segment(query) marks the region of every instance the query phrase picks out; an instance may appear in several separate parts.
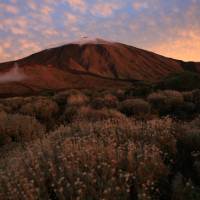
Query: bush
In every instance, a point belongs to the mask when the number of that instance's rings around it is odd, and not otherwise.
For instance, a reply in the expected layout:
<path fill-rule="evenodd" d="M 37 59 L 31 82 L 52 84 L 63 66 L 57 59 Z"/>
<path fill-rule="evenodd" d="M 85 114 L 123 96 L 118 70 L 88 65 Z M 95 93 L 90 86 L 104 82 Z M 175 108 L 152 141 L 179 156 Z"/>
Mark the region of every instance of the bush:
<path fill-rule="evenodd" d="M 53 100 L 57 102 L 59 105 L 63 106 L 67 104 L 67 101 L 68 97 L 72 96 L 76 96 L 77 94 L 77 96 L 81 95 L 79 96 L 83 95 L 84 96 L 84 94 L 83 94 L 78 90 L 74 90 L 74 89 L 72 90 L 68 90 L 60 92 L 58 92 L 55 96 L 54 94 Z M 80 99 L 82 98 L 80 97 L 79 97 Z M 73 99 L 72 100 L 73 102 Z"/>
<path fill-rule="evenodd" d="M 121 101 L 124 100 L 125 96 L 125 91 L 120 89 L 117 90 L 113 92 L 114 96 L 116 96 L 120 102 Z"/>
<path fill-rule="evenodd" d="M 96 109 L 101 109 L 105 107 L 108 108 L 116 108 L 118 104 L 118 101 L 117 97 L 116 97 L 113 95 L 108 94 L 103 97 L 105 98 L 99 97 L 93 98 L 91 102 L 91 106 Z"/>
<path fill-rule="evenodd" d="M 167 104 L 168 105 L 173 107 L 179 105 L 181 105 L 184 101 L 183 96 L 180 92 L 171 90 L 166 90 L 163 92 L 166 97 L 166 100 L 165 100 Z"/>
<path fill-rule="evenodd" d="M 105 102 L 103 98 L 101 97 L 96 97 L 92 99 L 90 104 L 92 108 L 97 109 L 101 109 L 105 107 Z"/>
<path fill-rule="evenodd" d="M 105 109 L 105 108 L 100 110 L 96 110 L 89 107 L 82 107 L 79 111 L 75 117 L 74 121 L 78 120 L 79 121 L 85 120 L 86 121 L 92 121 L 92 122 L 104 120 L 109 119 L 113 119 L 124 118 L 125 116 L 121 113 L 115 110 Z"/>
<path fill-rule="evenodd" d="M 166 123 L 159 123 L 158 128 L 160 131 L 153 135 L 154 130 L 144 128 L 142 123 L 126 119 L 122 119 L 118 122 L 110 120 L 101 122 L 91 123 L 79 122 L 66 127 L 60 127 L 59 129 L 40 141 L 36 141 L 24 150 L 14 154 L 4 161 L 0 169 L 0 195 L 1 199 L 96 199 L 114 199 L 118 200 L 123 199 L 162 199 L 163 191 L 166 191 L 167 195 L 166 199 L 170 199 L 170 192 L 167 193 L 167 189 L 162 187 L 159 181 L 168 179 L 169 170 L 163 159 L 163 153 L 158 146 L 154 144 L 155 138 L 160 138 L 166 134 L 165 130 L 160 124 Z M 140 140 L 147 137 L 149 140 Z M 137 133 L 137 129 L 143 131 Z M 136 132 L 139 137 L 135 137 Z"/>
<path fill-rule="evenodd" d="M 193 102 L 193 91 L 189 91 L 185 92 L 182 92 L 182 93 L 184 100 L 184 101 L 189 102 Z"/>
<path fill-rule="evenodd" d="M 193 102 L 195 103 L 197 111 L 200 112 L 200 89 L 196 90 L 194 90 L 193 93 Z"/>
<path fill-rule="evenodd" d="M 129 88 L 125 93 L 126 96 L 131 97 L 145 97 L 151 93 L 153 89 L 151 84 L 147 83 L 139 82 L 137 84 L 136 82 L 133 88 Z"/>
<path fill-rule="evenodd" d="M 166 96 L 161 92 L 155 92 L 151 94 L 150 94 L 147 99 L 148 99 L 149 103 L 150 102 L 154 109 L 160 110 L 163 109 L 164 105 L 165 107 L 166 101 Z"/>
<path fill-rule="evenodd" d="M 3 104 L 0 104 L 0 112 L 3 111 L 7 112 L 8 113 L 12 111 L 12 107 L 11 109 L 10 107 Z"/>
<path fill-rule="evenodd" d="M 21 107 L 23 105 L 26 103 L 26 98 L 20 97 L 12 97 L 14 98 L 9 98 L 1 100 L 1 103 L 5 106 L 3 107 L 7 109 L 5 110 L 9 110 L 9 112 L 17 112 Z"/>
<path fill-rule="evenodd" d="M 119 109 L 120 111 L 128 116 L 134 116 L 132 115 L 142 117 L 148 115 L 150 111 L 150 107 L 149 103 L 145 101 L 142 99 L 130 99 L 126 100 L 122 102 L 121 103 L 119 107 Z"/>
<path fill-rule="evenodd" d="M 199 88 L 200 88 L 200 75 L 197 73 L 186 71 L 176 74 L 173 74 L 168 77 L 164 80 L 162 81 L 158 84 L 156 86 L 157 89 L 166 90 L 166 89 L 170 90 L 187 91 L 193 90 Z M 182 84 L 185 83 L 187 84 Z"/>
<path fill-rule="evenodd" d="M 56 102 L 55 102 L 50 99 L 43 97 L 39 97 L 32 102 L 26 104 L 21 107 L 20 112 L 21 113 L 27 115 L 33 116 L 40 120 L 44 122 L 48 122 L 52 120 L 57 116 L 59 109 L 59 108 Z"/>
<path fill-rule="evenodd" d="M 108 95 L 105 95 L 104 99 L 106 107 L 109 108 L 116 108 L 118 105 L 118 100 L 116 96 L 110 94 L 106 94 Z"/>
<path fill-rule="evenodd" d="M 4 112 L 1 112 L 0 115 L 0 134 L 1 142 L 0 140 L 1 145 L 3 145 L 12 142 L 24 142 L 32 140 L 42 136 L 45 132 L 45 130 L 44 126 L 39 123 L 35 118 L 29 116 L 25 116 L 17 114 L 8 114 Z"/>
<path fill-rule="evenodd" d="M 89 98 L 83 94 L 79 93 L 80 94 L 70 94 L 67 98 L 67 105 L 70 106 L 79 106 L 87 104 L 89 100 Z"/>
<path fill-rule="evenodd" d="M 72 122 L 79 111 L 77 107 L 73 106 L 67 106 L 65 109 L 65 110 L 62 116 L 61 117 L 61 122 L 66 123 L 70 123 Z"/>
<path fill-rule="evenodd" d="M 149 95 L 147 99 L 148 99 L 149 103 L 150 102 L 154 109 L 158 110 L 161 115 L 171 114 L 175 113 L 180 110 L 180 109 L 184 102 L 184 100 L 183 96 L 180 92 L 171 90 L 166 90 L 164 91 L 155 92 Z"/>

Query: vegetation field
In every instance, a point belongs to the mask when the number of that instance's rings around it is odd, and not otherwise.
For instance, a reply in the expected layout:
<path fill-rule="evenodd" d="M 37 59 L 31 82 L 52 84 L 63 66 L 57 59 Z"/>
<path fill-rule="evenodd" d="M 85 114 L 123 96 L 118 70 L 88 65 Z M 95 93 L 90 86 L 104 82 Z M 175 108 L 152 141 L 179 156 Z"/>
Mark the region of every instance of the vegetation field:
<path fill-rule="evenodd" d="M 37 96 L 0 99 L 0 200 L 22 200 L 41 200 L 45 199 L 58 200 L 130 200 L 200 200 L 200 90 L 185 91 L 181 92 L 172 90 L 153 90 L 146 88 L 139 91 L 136 87 L 127 89 L 103 90 L 67 90 L 55 94 L 47 93 Z"/>

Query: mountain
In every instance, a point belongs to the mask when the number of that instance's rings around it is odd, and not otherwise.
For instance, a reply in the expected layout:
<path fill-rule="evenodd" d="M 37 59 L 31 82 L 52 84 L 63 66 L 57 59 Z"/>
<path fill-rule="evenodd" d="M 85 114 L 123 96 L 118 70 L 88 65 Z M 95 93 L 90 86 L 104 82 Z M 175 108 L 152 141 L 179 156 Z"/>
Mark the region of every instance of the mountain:
<path fill-rule="evenodd" d="M 0 64 L 0 96 L 10 96 L 32 94 L 47 90 L 61 90 L 69 88 L 89 88 L 112 87 L 127 87 L 138 81 L 153 82 L 159 81 L 173 73 L 178 73 L 187 70 L 195 72 L 200 72 L 200 63 L 190 62 L 185 62 L 169 58 L 131 46 L 115 42 L 106 41 L 101 39 L 94 40 L 87 40 L 70 43 L 59 47 L 47 49 L 19 60 L 3 63 Z"/>

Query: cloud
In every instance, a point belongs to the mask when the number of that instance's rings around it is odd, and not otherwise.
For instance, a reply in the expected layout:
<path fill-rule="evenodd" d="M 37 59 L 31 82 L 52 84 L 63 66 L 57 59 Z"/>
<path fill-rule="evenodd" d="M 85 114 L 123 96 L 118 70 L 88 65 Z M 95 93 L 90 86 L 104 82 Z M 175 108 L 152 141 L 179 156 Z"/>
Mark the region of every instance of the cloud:
<path fill-rule="evenodd" d="M 52 28 L 48 28 L 50 29 L 46 29 L 41 33 L 45 36 L 46 36 L 50 37 L 55 36 L 59 34 L 58 31 Z"/>
<path fill-rule="evenodd" d="M 0 59 L 4 60 L 5 59 L 9 58 L 9 55 L 6 51 L 4 46 L 0 46 Z M 0 60 L 0 62 L 1 62 L 1 61 Z"/>
<path fill-rule="evenodd" d="M 66 0 L 67 2 L 73 9 L 78 10 L 82 12 L 85 12 L 87 10 L 87 6 L 85 1 L 83 0 Z"/>
<path fill-rule="evenodd" d="M 15 64 L 13 68 L 12 68 L 7 72 L 3 74 L 0 74 L 0 83 L 16 82 L 22 81 L 23 80 L 27 78 L 25 74 L 20 70 L 17 64 Z"/>
<path fill-rule="evenodd" d="M 70 13 L 66 13 L 65 16 L 66 16 L 67 24 L 74 24 L 78 21 L 78 17 L 75 15 Z"/>
<path fill-rule="evenodd" d="M 28 50 L 27 49 L 29 50 L 36 51 L 37 51 L 41 48 L 40 47 L 36 42 L 30 40 L 24 39 L 23 39 L 19 41 L 20 46 L 21 44 L 22 49 Z"/>
<path fill-rule="evenodd" d="M 118 2 L 108 2 L 102 3 L 104 2 L 99 2 L 95 4 L 92 9 L 91 12 L 94 15 L 99 15 L 105 17 L 112 15 L 114 11 L 119 9 L 120 7 L 121 9 L 121 4 Z"/>
<path fill-rule="evenodd" d="M 28 7 L 32 10 L 36 10 L 38 7 L 38 5 L 32 0 L 27 0 Z"/>
<path fill-rule="evenodd" d="M 141 2 L 136 2 L 132 3 L 132 5 L 133 9 L 137 11 L 143 9 L 148 8 L 148 6 L 147 2 L 143 2 L 139 1 Z"/>
<path fill-rule="evenodd" d="M 0 3 L 0 9 L 1 9 L 5 11 L 12 14 L 18 14 L 19 12 L 19 10 L 17 6 L 9 5 L 11 4 Z"/>
<path fill-rule="evenodd" d="M 53 12 L 53 8 L 48 6 L 44 6 L 43 8 L 42 6 L 41 13 L 45 15 L 49 15 Z"/>

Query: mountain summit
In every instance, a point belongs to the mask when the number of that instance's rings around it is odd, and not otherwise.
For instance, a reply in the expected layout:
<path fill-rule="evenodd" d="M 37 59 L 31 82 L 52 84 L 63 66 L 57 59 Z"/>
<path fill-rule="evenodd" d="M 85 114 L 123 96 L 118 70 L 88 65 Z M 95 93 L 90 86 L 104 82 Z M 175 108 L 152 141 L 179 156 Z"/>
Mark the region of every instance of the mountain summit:
<path fill-rule="evenodd" d="M 147 51 L 127 45 L 116 42 L 108 41 L 101 39 L 92 40 L 87 38 L 54 48 L 47 49 L 29 56 L 20 60 L 3 63 L 0 64 L 0 96 L 5 95 L 21 95 L 35 93 L 45 90 L 60 90 L 70 88 L 88 88 L 111 87 L 123 87 L 128 86 L 137 81 L 157 82 L 168 76 L 169 74 L 181 72 L 185 70 L 197 71 L 200 72 L 200 64 L 192 62 L 185 62 L 161 56 L 152 52 Z M 17 65 L 18 67 L 18 73 L 22 73 L 26 78 L 18 80 L 13 79 L 9 81 L 1 81 L 2 78 L 6 73 L 7 77 L 9 73 Z"/>

